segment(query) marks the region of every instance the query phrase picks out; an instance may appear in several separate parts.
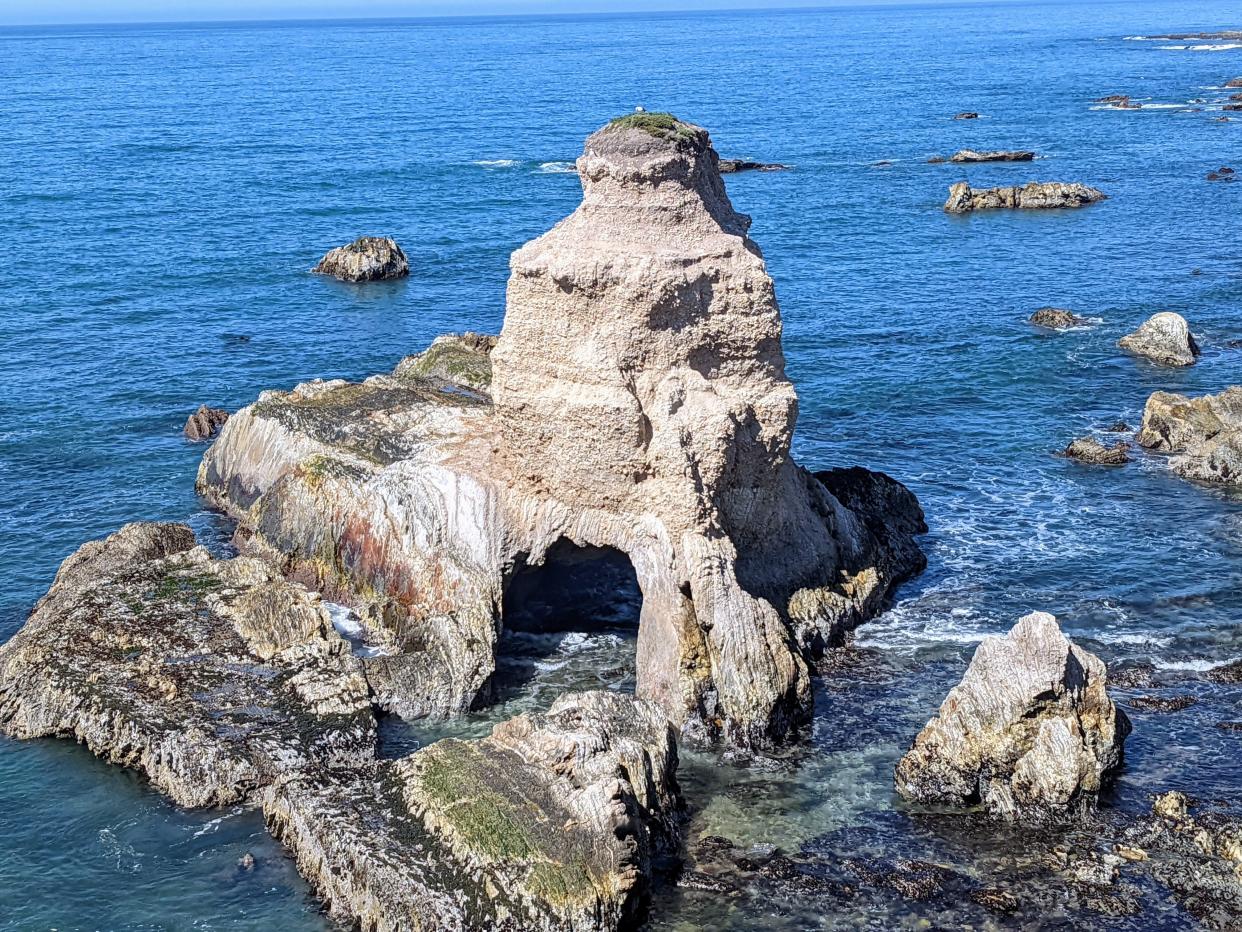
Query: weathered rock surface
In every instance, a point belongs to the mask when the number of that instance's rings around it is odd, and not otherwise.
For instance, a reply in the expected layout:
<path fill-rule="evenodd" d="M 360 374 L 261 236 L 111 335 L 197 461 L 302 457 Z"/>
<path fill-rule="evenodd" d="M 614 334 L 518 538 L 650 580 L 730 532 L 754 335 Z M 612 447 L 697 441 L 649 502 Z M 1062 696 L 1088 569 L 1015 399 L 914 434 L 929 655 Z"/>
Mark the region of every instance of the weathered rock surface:
<path fill-rule="evenodd" d="M 336 633 L 318 596 L 282 579 L 274 569 L 255 559 L 213 560 L 184 524 L 129 524 L 105 540 L 87 543 L 63 563 L 55 581 L 22 629 L 0 649 L 0 730 L 14 738 L 73 737 L 103 759 L 140 771 L 174 801 L 191 807 L 244 800 L 282 774 L 357 766 L 373 757 L 376 733 L 365 680 L 345 641 Z"/>
<path fill-rule="evenodd" d="M 976 190 L 971 188 L 967 182 L 959 182 L 951 187 L 944 209 L 951 213 L 963 213 L 981 210 L 1006 208 L 1013 209 L 1052 209 L 1081 207 L 1106 199 L 1107 195 L 1098 190 L 1079 183 L 1030 182 L 1025 185 Z"/>
<path fill-rule="evenodd" d="M 311 382 L 288 393 L 268 393 L 232 417 L 200 468 L 199 489 L 241 521 L 248 546 L 360 606 L 395 653 L 367 666 L 373 687 L 388 706 L 406 711 L 457 712 L 480 698 L 493 669 L 504 594 L 512 576 L 554 560 L 558 544 L 628 556 L 644 596 L 637 657 L 639 694 L 659 702 L 675 722 L 746 744 L 778 739 L 808 716 L 813 654 L 872 613 L 895 582 L 922 567 L 907 537 L 923 523 L 900 519 L 901 532 L 877 535 L 874 520 L 846 506 L 789 456 L 798 400 L 784 372 L 779 311 L 760 251 L 746 235 L 749 222 L 728 201 L 707 132 L 666 115 L 643 113 L 618 119 L 590 137 L 577 165 L 585 196 L 575 213 L 513 255 L 505 327 L 492 353 L 460 346 L 478 362 L 478 377 L 457 386 L 420 375 L 426 356 L 359 385 Z"/>
<path fill-rule="evenodd" d="M 642 917 L 649 896 L 652 856 L 673 847 L 683 808 L 674 774 L 677 762 L 674 732 L 656 705 L 609 692 L 562 695 L 544 715 L 523 715 L 497 726 L 490 737 L 475 741 L 444 740 L 349 778 L 292 779 L 269 790 L 263 808 L 272 833 L 291 849 L 300 868 L 337 916 L 376 930 L 608 930 L 633 927 Z"/>
<path fill-rule="evenodd" d="M 980 644 L 961 683 L 952 689 L 937 714 L 920 733 L 896 770 L 896 788 L 901 795 L 916 802 L 961 805 L 982 804 L 991 814 L 1015 822 L 1079 817 L 1094 806 L 1099 793 L 1121 763 L 1123 745 L 1131 724 L 1107 696 L 1105 664 L 1064 637 L 1052 615 L 1035 613 L 1022 618 L 1005 637 L 988 637 Z"/>
<path fill-rule="evenodd" d="M 408 261 L 404 253 L 393 239 L 378 237 L 361 237 L 353 242 L 330 250 L 312 270 L 313 273 L 329 275 L 346 282 L 364 282 L 399 278 L 409 275 Z"/>
<path fill-rule="evenodd" d="M 980 151 L 964 149 L 957 152 L 949 158 L 949 162 L 956 163 L 1016 162 L 1029 162 L 1034 160 L 1035 156 L 1034 152 L 1022 150 L 1008 150 Z"/>
<path fill-rule="evenodd" d="M 1152 316 L 1135 331 L 1121 338 L 1117 344 L 1128 352 L 1142 356 L 1159 365 L 1178 367 L 1192 365 L 1199 354 L 1199 348 L 1190 331 L 1187 322 L 1181 315 L 1171 312 L 1161 312 Z"/>
<path fill-rule="evenodd" d="M 1188 479 L 1236 484 L 1242 482 L 1242 387 L 1234 386 L 1216 395 L 1206 395 L 1193 398 L 1169 392 L 1155 392 L 1148 398 L 1137 438 L 1139 444 L 1149 449 L 1172 454 L 1168 463 L 1174 472 Z"/>
<path fill-rule="evenodd" d="M 1050 307 L 1044 307 L 1035 311 L 1029 319 L 1030 324 L 1048 329 L 1057 330 L 1063 330 L 1087 325 L 1089 321 L 1085 318 L 1079 316 L 1068 310 Z"/>
<path fill-rule="evenodd" d="M 214 436 L 227 420 L 229 416 L 227 411 L 215 408 L 211 408 L 204 404 L 188 417 L 183 429 L 184 436 L 191 441 L 198 441 L 208 439 Z"/>
<path fill-rule="evenodd" d="M 1079 462 L 1095 465 L 1122 465 L 1130 461 L 1129 444 L 1121 440 L 1107 447 L 1091 436 L 1074 439 L 1063 451 L 1064 456 Z"/>
<path fill-rule="evenodd" d="M 1242 77 L 1229 79 L 1224 85 L 1227 88 L 1242 88 Z"/>
<path fill-rule="evenodd" d="M 728 159 L 719 159 L 719 171 L 723 174 L 750 171 L 768 172 L 789 170 L 790 166 L 778 163 L 769 163 L 746 160 Z"/>

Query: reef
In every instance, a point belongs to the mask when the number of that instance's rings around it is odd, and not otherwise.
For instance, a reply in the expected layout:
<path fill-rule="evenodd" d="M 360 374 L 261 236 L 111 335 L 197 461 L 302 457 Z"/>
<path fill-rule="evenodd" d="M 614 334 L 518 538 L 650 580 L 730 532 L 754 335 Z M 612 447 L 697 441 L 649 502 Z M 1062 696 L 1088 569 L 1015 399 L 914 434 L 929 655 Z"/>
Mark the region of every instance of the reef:
<path fill-rule="evenodd" d="M 1064 330 L 1082 326 L 1089 324 L 1088 320 L 1068 310 L 1050 307 L 1044 307 L 1035 311 L 1028 320 L 1032 325 L 1052 330 Z"/>
<path fill-rule="evenodd" d="M 1057 209 L 1081 207 L 1107 199 L 1107 195 L 1098 190 L 1079 183 L 1039 182 L 1030 182 L 1022 186 L 1012 186 L 975 190 L 967 182 L 960 182 L 950 187 L 950 194 L 943 209 L 950 213 L 966 213 L 979 210 L 1002 209 Z"/>
<path fill-rule="evenodd" d="M 979 151 L 967 149 L 962 149 L 951 156 L 948 161 L 952 163 L 1022 162 L 1029 162 L 1035 160 L 1035 153 L 1031 151 L 1016 150 Z"/>

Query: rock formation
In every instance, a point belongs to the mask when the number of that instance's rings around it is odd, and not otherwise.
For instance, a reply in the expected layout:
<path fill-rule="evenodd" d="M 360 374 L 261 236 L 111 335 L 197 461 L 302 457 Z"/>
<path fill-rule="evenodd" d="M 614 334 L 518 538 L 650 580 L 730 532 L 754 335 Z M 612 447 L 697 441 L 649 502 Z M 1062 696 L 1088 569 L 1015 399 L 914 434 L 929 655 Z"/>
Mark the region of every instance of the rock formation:
<path fill-rule="evenodd" d="M 1128 352 L 1142 356 L 1159 365 L 1178 367 L 1192 365 L 1199 354 L 1199 350 L 1186 321 L 1181 315 L 1171 312 L 1161 312 L 1152 316 L 1135 331 L 1121 338 L 1117 344 Z"/>
<path fill-rule="evenodd" d="M 361 237 L 351 243 L 330 250 L 312 270 L 313 273 L 329 275 L 346 282 L 364 282 L 399 278 L 409 275 L 408 261 L 404 253 L 393 239 L 378 237 Z"/>
<path fill-rule="evenodd" d="M 188 417 L 183 429 L 184 436 L 191 441 L 197 441 L 209 439 L 214 436 L 227 420 L 229 416 L 227 411 L 215 408 L 211 408 L 204 404 Z"/>
<path fill-rule="evenodd" d="M 1030 182 L 1025 185 L 975 190 L 966 182 L 960 182 L 950 187 L 950 194 L 944 208 L 947 213 L 966 213 L 972 211 L 1003 208 L 1020 209 L 1051 209 L 1081 207 L 1106 199 L 1107 195 L 1098 190 L 1078 183 Z"/>
<path fill-rule="evenodd" d="M 1065 457 L 1081 462 L 1094 465 L 1121 465 L 1130 462 L 1129 444 L 1123 441 L 1118 441 L 1109 448 L 1090 436 L 1074 439 L 1062 452 Z"/>
<path fill-rule="evenodd" d="M 270 829 L 292 852 L 299 867 L 336 917 L 374 930 L 612 930 L 637 926 L 649 897 L 652 857 L 675 846 L 682 805 L 674 776 L 677 761 L 673 731 L 656 705 L 610 692 L 562 695 L 545 714 L 521 716 L 496 726 L 491 736 L 477 741 L 442 740 L 395 761 L 386 761 L 350 775 L 284 781 L 267 791 L 263 809 Z"/>
<path fill-rule="evenodd" d="M 768 163 L 745 160 L 727 159 L 719 159 L 719 171 L 723 174 L 750 171 L 770 172 L 788 170 L 789 166 L 778 163 Z"/>
<path fill-rule="evenodd" d="M 1234 386 L 1216 395 L 1206 395 L 1194 398 L 1162 391 L 1153 393 L 1147 401 L 1137 438 L 1139 444 L 1149 449 L 1172 454 L 1168 463 L 1174 472 L 1188 479 L 1235 484 L 1242 483 L 1242 387 Z"/>
<path fill-rule="evenodd" d="M 1068 310 L 1050 307 L 1044 307 L 1035 311 L 1029 319 L 1030 324 L 1048 329 L 1063 330 L 1083 326 L 1089 323 L 1087 319 L 1079 316 Z"/>
<path fill-rule="evenodd" d="M 882 476 L 849 507 L 789 457 L 798 399 L 784 372 L 779 311 L 760 251 L 746 235 L 750 220 L 731 208 L 706 131 L 665 114 L 639 113 L 616 120 L 591 136 L 577 165 L 585 196 L 575 213 L 513 254 L 504 329 L 494 349 L 458 343 L 452 350 L 472 384 L 443 369 L 424 377 L 427 356 L 361 384 L 309 383 L 289 393 L 268 392 L 232 418 L 200 467 L 199 490 L 240 520 L 245 545 L 361 608 L 394 653 L 367 667 L 383 704 L 407 712 L 457 712 L 482 699 L 493 669 L 505 591 L 513 576 L 555 563 L 560 547 L 594 555 L 624 553 L 636 572 L 643 599 L 637 658 L 639 695 L 656 700 L 677 724 L 751 745 L 779 739 L 808 716 L 809 670 L 818 653 L 872 613 L 895 583 L 923 567 L 909 536 L 924 528 L 917 504 L 898 484 Z M 866 495 L 901 501 L 909 512 L 883 534 L 884 505 Z"/>
<path fill-rule="evenodd" d="M 377 730 L 363 664 L 334 628 L 323 600 L 256 558 L 212 559 L 184 524 L 129 524 L 105 540 L 87 543 L 64 562 L 51 588 L 21 630 L 0 649 L 0 731 L 15 738 L 69 737 L 111 762 L 138 770 L 172 800 L 187 807 L 261 801 L 269 825 L 339 918 L 367 929 L 470 929 L 611 930 L 636 924 L 646 905 L 654 855 L 675 848 L 682 813 L 674 731 L 660 707 L 613 692 L 563 695 L 543 715 L 524 715 L 500 724 L 483 741 L 440 741 L 393 762 L 376 759 Z"/>
<path fill-rule="evenodd" d="M 1098 99 L 1094 102 L 1108 104 L 1114 109 L 1141 109 L 1143 104 L 1132 101 L 1130 95 L 1110 95 Z"/>
<path fill-rule="evenodd" d="M 1227 166 L 1223 166 L 1216 170 L 1211 172 L 1206 175 L 1206 180 L 1232 182 L 1237 176 L 1237 172 L 1232 168 Z"/>
<path fill-rule="evenodd" d="M 276 570 L 255 559 L 212 560 L 184 524 L 129 524 L 105 540 L 87 543 L 64 562 L 53 584 L 22 629 L 0 649 L 0 730 L 15 738 L 74 737 L 101 758 L 142 771 L 156 787 L 183 806 L 222 804 L 243 800 L 284 773 L 354 766 L 373 757 L 376 732 L 365 679 L 346 642 L 336 633 L 318 596 L 282 579 Z"/>
<path fill-rule="evenodd" d="M 951 156 L 949 161 L 953 163 L 1019 162 L 1029 162 L 1034 160 L 1036 154 L 1030 151 L 1018 150 L 977 151 L 968 149 L 963 149 Z"/>
<path fill-rule="evenodd" d="M 1123 744 L 1131 726 L 1106 693 L 1106 668 L 1099 659 L 1068 641 L 1051 615 L 1036 612 L 1021 619 L 1005 637 L 988 637 L 980 644 L 961 683 L 950 691 L 936 716 L 922 730 L 896 769 L 896 788 L 907 800 L 958 805 L 982 804 L 991 814 L 1014 822 L 1077 817 L 1094 806 L 1099 793 L 1121 763 Z"/>
<path fill-rule="evenodd" d="M 972 120 L 980 118 L 980 114 L 976 112 L 964 111 L 956 114 L 953 118 L 955 120 Z"/>

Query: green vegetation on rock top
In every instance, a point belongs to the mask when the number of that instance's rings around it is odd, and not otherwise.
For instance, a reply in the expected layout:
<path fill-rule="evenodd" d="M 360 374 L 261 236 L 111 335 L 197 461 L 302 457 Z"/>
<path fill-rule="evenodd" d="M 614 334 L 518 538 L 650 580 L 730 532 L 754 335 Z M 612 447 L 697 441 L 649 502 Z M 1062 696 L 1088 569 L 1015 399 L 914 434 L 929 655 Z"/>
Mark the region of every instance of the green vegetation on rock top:
<path fill-rule="evenodd" d="M 695 131 L 692 127 L 684 123 L 668 112 L 635 112 L 612 120 L 607 124 L 607 129 L 640 129 L 656 137 L 680 140 L 687 140 L 694 137 Z"/>

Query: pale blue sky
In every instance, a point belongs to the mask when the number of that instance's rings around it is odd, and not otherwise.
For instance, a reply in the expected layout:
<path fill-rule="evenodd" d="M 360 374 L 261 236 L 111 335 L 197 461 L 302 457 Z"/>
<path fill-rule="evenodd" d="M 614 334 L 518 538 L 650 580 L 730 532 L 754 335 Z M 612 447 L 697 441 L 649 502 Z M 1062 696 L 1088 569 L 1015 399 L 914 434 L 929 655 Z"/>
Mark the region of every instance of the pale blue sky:
<path fill-rule="evenodd" d="M 840 5 L 887 5 L 910 0 L 455 0 L 338 0 L 0 0 L 0 25 L 78 23 L 305 18 L 477 15 L 664 10 L 817 7 Z M 921 0 L 921 2 L 960 2 L 964 0 Z"/>

